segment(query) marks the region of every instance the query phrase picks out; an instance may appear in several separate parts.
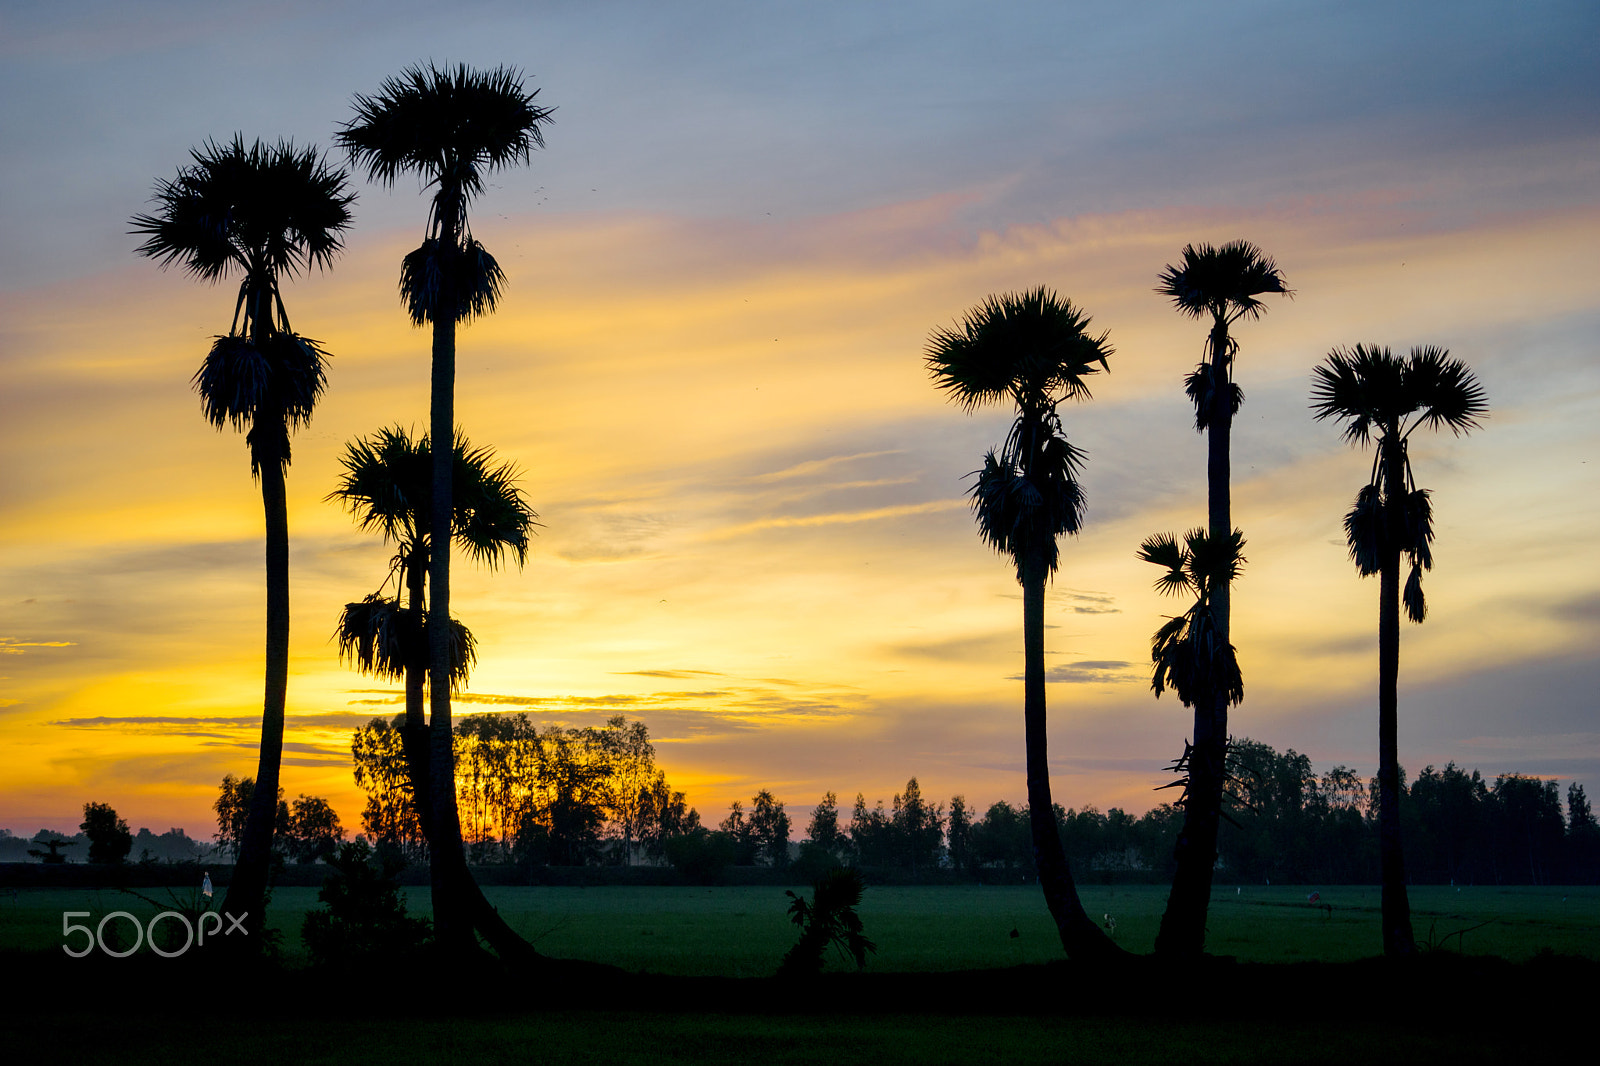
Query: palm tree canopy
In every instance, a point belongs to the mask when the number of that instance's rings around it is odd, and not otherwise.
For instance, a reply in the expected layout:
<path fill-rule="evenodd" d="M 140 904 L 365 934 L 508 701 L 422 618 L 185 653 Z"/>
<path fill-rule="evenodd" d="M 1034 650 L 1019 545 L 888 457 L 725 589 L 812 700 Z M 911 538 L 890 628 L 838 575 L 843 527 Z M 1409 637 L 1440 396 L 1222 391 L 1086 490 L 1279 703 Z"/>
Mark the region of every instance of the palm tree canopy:
<path fill-rule="evenodd" d="M 967 411 L 1011 399 L 1019 411 L 1001 450 L 988 452 L 971 493 L 982 540 L 1014 559 L 1020 581 L 1025 560 L 1036 552 L 1053 575 L 1059 560 L 1057 536 L 1079 531 L 1085 498 L 1076 479 L 1085 455 L 1066 441 L 1057 408 L 1065 399 L 1089 399 L 1087 376 L 1108 369 L 1112 350 L 1106 333 L 1096 337 L 1086 332 L 1091 318 L 1044 286 L 1024 293 L 989 297 L 953 328 L 936 329 L 925 350 L 926 364 L 938 386 Z"/>
<path fill-rule="evenodd" d="M 1348 349 L 1335 349 L 1314 371 L 1311 407 L 1317 420 L 1333 418 L 1343 423 L 1343 437 L 1361 447 L 1376 439 L 1374 462 L 1368 484 L 1362 487 L 1344 523 L 1350 555 L 1362 576 L 1377 574 L 1390 551 L 1406 553 L 1412 566 L 1401 597 L 1409 618 L 1418 624 L 1426 618 L 1426 603 L 1421 586 L 1422 572 L 1432 569 L 1432 508 L 1429 490 L 1415 488 L 1409 460 L 1408 437 L 1420 426 L 1449 428 L 1456 436 L 1480 427 L 1488 409 L 1486 395 L 1470 369 L 1439 346 L 1415 347 L 1402 359 L 1383 347 L 1358 344 Z M 1392 473 L 1391 458 L 1399 465 L 1399 475 Z"/>
<path fill-rule="evenodd" d="M 1267 293 L 1291 294 L 1273 260 L 1249 241 L 1239 240 L 1215 247 L 1207 243 L 1184 246 L 1181 265 L 1168 265 L 1161 274 L 1156 292 L 1171 298 L 1179 311 L 1198 319 L 1208 313 L 1221 322 L 1231 322 L 1243 317 L 1257 318 L 1266 307 L 1257 297 Z"/>
<path fill-rule="evenodd" d="M 356 115 L 335 137 L 355 165 L 366 168 L 368 179 L 391 186 L 402 171 L 415 171 L 436 189 L 429 230 L 435 233 L 447 216 L 464 231 L 466 204 L 482 191 L 484 175 L 529 159 L 533 148 L 545 145 L 541 126 L 553 121 L 553 110 L 534 103 L 539 89 L 525 89 L 523 72 L 507 65 L 480 72 L 462 63 L 442 70 L 431 63 L 409 67 L 399 75 L 385 80 L 376 95 L 355 95 Z"/>
<path fill-rule="evenodd" d="M 1158 698 L 1168 687 L 1175 691 L 1184 705 L 1191 706 L 1211 692 L 1223 694 L 1232 705 L 1243 701 L 1242 675 L 1233 646 L 1221 640 L 1212 607 L 1214 594 L 1235 580 L 1245 561 L 1243 532 L 1235 528 L 1229 536 L 1213 538 L 1202 528 L 1188 530 L 1181 543 L 1171 534 L 1156 534 L 1144 541 L 1137 554 L 1140 559 L 1165 569 L 1154 586 L 1166 595 L 1195 594 L 1195 603 L 1183 614 L 1168 619 L 1152 638 L 1152 687 Z"/>
<path fill-rule="evenodd" d="M 380 532 L 386 543 L 398 544 L 397 571 L 414 564 L 426 569 L 428 529 L 432 493 L 431 448 L 426 434 L 414 442 L 398 425 L 348 443 L 341 461 L 345 471 L 338 487 L 327 498 L 345 504 L 363 530 Z M 454 443 L 452 535 L 455 543 L 481 563 L 493 568 L 509 553 L 520 567 L 526 560 L 529 534 L 539 522 L 516 483 L 519 474 L 511 463 L 495 464 L 491 448 L 473 448 L 459 432 Z"/>
<path fill-rule="evenodd" d="M 1102 369 L 1109 370 L 1108 358 L 1113 352 L 1106 333 L 1094 338 L 1086 332 L 1091 319 L 1069 301 L 1043 286 L 1025 293 L 989 297 L 953 328 L 936 329 L 925 350 L 926 364 L 938 386 L 967 411 L 1010 398 L 1026 411 L 1067 398 L 1089 399 L 1086 377 Z"/>
<path fill-rule="evenodd" d="M 347 173 L 330 165 L 315 148 L 296 149 L 290 140 L 268 146 L 257 140 L 247 148 L 239 134 L 227 145 L 208 141 L 203 148 L 192 150 L 193 163 L 180 169 L 175 179 L 158 183 L 153 213 L 134 216 L 132 233 L 146 238 L 137 253 L 156 259 L 163 267 L 175 263 L 203 280 L 216 281 L 237 272 L 291 277 L 312 265 L 327 269 L 342 246 L 342 232 L 350 223 L 355 194 L 348 190 Z"/>
<path fill-rule="evenodd" d="M 1480 419 L 1488 413 L 1486 393 L 1463 361 L 1450 358 L 1447 350 L 1434 346 L 1413 347 L 1405 359 L 1393 355 L 1387 347 L 1358 344 L 1348 349 L 1334 349 L 1323 364 L 1315 367 L 1311 406 L 1317 421 L 1332 417 L 1344 423 L 1344 436 L 1349 442 L 1365 445 L 1375 428 L 1380 435 L 1393 430 L 1403 441 L 1419 424 L 1434 429 L 1444 426 L 1459 435 L 1481 427 Z"/>
<path fill-rule="evenodd" d="M 133 218 L 133 233 L 147 238 L 137 251 L 165 266 L 175 263 L 198 278 L 215 282 L 236 273 L 242 276 L 230 333 L 218 337 L 192 382 L 201 395 L 204 415 L 214 426 L 247 430 L 254 474 L 266 463 L 289 464 L 288 430 L 307 422 L 326 384 L 324 365 L 327 354 L 316 341 L 293 334 L 279 291 L 279 279 L 315 265 L 326 269 L 341 247 L 355 195 L 348 191 L 346 173 L 329 165 L 315 148 L 297 149 L 287 140 L 269 146 L 258 140 L 247 148 L 238 134 L 229 144 L 206 143 L 172 181 L 159 182 L 154 200 L 158 211 Z"/>

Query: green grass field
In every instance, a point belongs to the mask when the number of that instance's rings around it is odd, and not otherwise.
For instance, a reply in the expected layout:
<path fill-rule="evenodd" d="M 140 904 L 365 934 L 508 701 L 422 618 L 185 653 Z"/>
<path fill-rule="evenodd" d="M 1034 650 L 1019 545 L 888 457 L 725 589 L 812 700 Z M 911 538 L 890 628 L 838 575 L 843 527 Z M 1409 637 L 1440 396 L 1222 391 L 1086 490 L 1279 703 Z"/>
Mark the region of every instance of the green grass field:
<path fill-rule="evenodd" d="M 690 976 L 766 976 L 797 936 L 785 913 L 789 899 L 774 887 L 487 888 L 486 892 L 512 924 L 547 955 L 608 963 L 631 971 Z M 1061 948 L 1037 887 L 869 887 L 860 909 L 867 933 L 879 946 L 868 967 L 875 972 L 921 972 L 995 968 L 1060 959 Z M 1546 950 L 1600 960 L 1600 887 L 1420 888 L 1410 890 L 1418 943 L 1520 961 Z M 1252 962 L 1350 961 L 1379 954 L 1377 887 L 1334 887 L 1321 892 L 1332 913 L 1307 903 L 1305 887 L 1218 888 L 1210 914 L 1208 950 Z M 62 942 L 62 911 L 89 911 L 91 924 L 112 911 L 125 910 L 147 922 L 157 908 L 117 890 L 26 889 L 0 892 L 0 951 L 55 951 Z M 1112 915 L 1116 940 L 1134 953 L 1151 950 L 1165 899 L 1163 886 L 1087 887 L 1082 896 L 1091 916 Z M 306 910 L 318 906 L 315 888 L 279 888 L 269 909 L 270 924 L 281 931 L 284 961 L 292 966 L 305 959 L 298 932 Z M 426 888 L 406 890 L 412 913 L 431 913 Z M 162 889 L 144 895 L 164 900 Z"/>
<path fill-rule="evenodd" d="M 1296 1008 L 1282 1015 L 1229 982 L 1226 969 L 1208 993 L 1225 1006 L 1184 1010 L 1164 969 L 1119 989 L 1109 1008 L 1075 1008 L 1069 992 L 1022 1006 L 1011 992 L 1041 981 L 1097 980 L 1091 970 L 1038 967 L 1063 955 L 1036 887 L 869 887 L 861 910 L 867 932 L 880 946 L 865 979 L 845 972 L 818 986 L 717 982 L 723 977 L 770 977 L 795 936 L 781 888 L 491 888 L 487 892 L 512 923 L 550 956 L 609 963 L 631 971 L 712 979 L 688 994 L 693 1005 L 600 994 L 591 1010 L 529 997 L 472 1004 L 470 988 L 434 974 L 376 974 L 333 989 L 309 970 L 303 987 L 291 974 L 307 960 L 297 932 L 316 889 L 278 889 L 270 912 L 290 974 L 271 980 L 277 1004 L 259 1012 L 231 999 L 228 977 L 156 958 L 69 960 L 60 955 L 62 911 L 87 911 L 89 924 L 122 909 L 147 922 L 157 908 L 116 890 L 0 890 L 0 960 L 39 979 L 0 1010 L 15 1061 L 305 1063 L 490 1062 L 587 1063 L 786 1063 L 1154 1062 L 1509 1062 L 1572 1040 L 1592 970 L 1564 979 L 1540 970 L 1470 969 L 1479 1006 L 1423 1005 L 1409 994 L 1364 996 L 1349 986 L 1375 980 L 1407 989 L 1415 979 L 1381 968 L 1252 970 L 1247 988 L 1291 989 Z M 1600 961 L 1600 888 L 1420 888 L 1411 893 L 1419 940 L 1478 955 L 1525 961 L 1544 950 Z M 1321 893 L 1333 913 L 1307 904 L 1305 887 L 1220 888 L 1212 908 L 1209 948 L 1249 963 L 1352 962 L 1378 953 L 1377 888 L 1334 888 Z M 1115 938 L 1134 953 L 1150 950 L 1166 893 L 1160 886 L 1085 889 L 1088 910 L 1116 918 Z M 458 991 L 454 1007 L 423 1009 L 427 991 L 437 979 Z M 1535 1017 L 1528 1007 L 1552 996 L 1568 1004 Z M 428 914 L 427 889 L 410 889 L 412 911 Z"/>

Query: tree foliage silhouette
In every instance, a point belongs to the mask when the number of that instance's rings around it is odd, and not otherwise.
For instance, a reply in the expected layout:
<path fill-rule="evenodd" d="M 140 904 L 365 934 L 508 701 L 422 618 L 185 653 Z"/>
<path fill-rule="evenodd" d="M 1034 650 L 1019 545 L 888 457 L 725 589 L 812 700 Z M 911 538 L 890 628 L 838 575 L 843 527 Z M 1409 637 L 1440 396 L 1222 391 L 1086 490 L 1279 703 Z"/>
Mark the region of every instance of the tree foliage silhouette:
<path fill-rule="evenodd" d="M 237 275 L 241 278 L 230 332 L 217 338 L 192 382 L 200 394 L 205 418 L 219 429 L 228 424 L 246 433 L 252 472 L 261 482 L 266 530 L 266 679 L 255 800 L 248 815 L 225 907 L 255 931 L 261 929 L 276 810 L 287 688 L 289 621 L 288 543 L 285 474 L 290 461 L 290 431 L 308 422 L 325 385 L 325 353 L 318 343 L 294 332 L 281 297 L 280 281 L 315 266 L 326 270 L 340 250 L 355 194 L 348 192 L 346 172 L 329 165 L 315 148 L 296 149 L 291 142 L 246 145 L 238 135 L 228 144 L 207 143 L 173 179 L 157 183 L 153 213 L 134 216 L 132 233 L 146 238 L 136 251 L 165 266 L 174 264 L 203 281 L 216 282 Z"/>
<path fill-rule="evenodd" d="M 529 162 L 532 149 L 544 145 L 541 127 L 551 121 L 551 109 L 537 105 L 519 70 L 503 66 L 484 72 L 460 65 L 442 70 L 432 64 L 414 66 L 384 81 L 376 95 L 354 97 L 355 115 L 336 136 L 339 144 L 370 179 L 390 186 L 402 172 L 416 172 L 433 191 L 423 245 L 404 258 L 400 286 L 402 299 L 414 323 L 433 325 L 430 439 L 452 439 L 454 428 L 455 333 L 457 324 L 494 310 L 504 276 L 495 260 L 471 234 L 467 205 L 484 190 L 484 177 L 510 165 Z M 429 562 L 430 623 L 427 629 L 429 653 L 431 850 L 450 864 L 450 877 L 434 880 L 435 920 L 440 943 L 454 950 L 470 949 L 472 924 L 495 926 L 495 946 L 517 951 L 532 951 L 495 916 L 466 869 L 454 792 L 450 691 L 450 542 L 454 495 L 452 463 L 442 450 L 433 456 L 430 537 L 436 548 Z"/>
<path fill-rule="evenodd" d="M 1203 360 L 1184 380 L 1185 391 L 1194 406 L 1196 430 L 1208 433 L 1208 538 L 1220 548 L 1234 533 L 1230 496 L 1230 442 L 1232 421 L 1244 398 L 1231 370 L 1239 346 L 1230 331 L 1243 318 L 1257 319 L 1266 309 L 1260 295 L 1289 293 L 1273 260 L 1248 241 L 1234 241 L 1218 247 L 1207 244 L 1185 246 L 1180 264 L 1167 266 L 1160 275 L 1157 293 L 1171 298 L 1178 311 L 1196 319 L 1211 319 Z M 1184 824 L 1176 846 L 1176 872 L 1156 943 L 1158 954 L 1198 955 L 1203 949 L 1227 759 L 1229 690 L 1193 693 L 1194 724 L 1192 745 L 1186 750 L 1187 778 Z M 1231 588 L 1222 581 L 1208 593 L 1209 625 L 1218 648 L 1230 648 Z"/>
<path fill-rule="evenodd" d="M 419 818 L 425 827 L 431 818 L 428 763 L 429 745 L 423 702 L 428 672 L 428 649 L 426 641 L 427 588 L 431 543 L 432 450 L 427 435 L 415 441 L 398 425 L 348 443 L 341 461 L 344 471 L 339 484 L 327 499 L 344 504 L 364 531 L 377 532 L 395 549 L 388 578 L 398 586 L 393 598 L 381 590 L 345 607 L 335 632 L 341 655 L 364 673 L 405 683 L 406 707 L 402 737 Z M 492 450 L 474 447 L 458 432 L 453 447 L 452 535 L 456 545 L 481 564 L 493 568 L 509 557 L 522 566 L 537 517 L 516 485 L 517 473 L 510 463 L 495 464 Z M 476 639 L 462 622 L 451 618 L 449 683 L 453 692 L 465 684 L 476 658 Z"/>
<path fill-rule="evenodd" d="M 813 976 L 820 973 L 827 948 L 832 944 L 844 955 L 854 960 L 858 970 L 865 967 L 867 954 L 876 951 L 876 944 L 864 935 L 863 925 L 857 910 L 866 886 L 858 870 L 835 867 L 815 882 L 810 902 L 792 891 L 785 891 L 792 901 L 788 910 L 792 922 L 801 929 L 801 937 L 780 962 L 779 977 Z"/>
<path fill-rule="evenodd" d="M 1018 413 L 1001 449 L 987 452 L 970 495 L 983 541 L 1013 561 L 1024 598 L 1024 710 L 1028 792 L 1033 846 L 1041 887 L 1067 953 L 1076 957 L 1104 957 L 1122 953 L 1082 909 L 1053 818 L 1047 752 L 1044 634 L 1044 588 L 1059 564 L 1058 536 L 1079 531 L 1085 498 L 1076 478 L 1084 457 L 1065 437 L 1058 408 L 1063 401 L 1089 399 L 1088 375 L 1110 368 L 1107 335 L 1090 336 L 1088 315 L 1043 286 L 1025 293 L 989 297 L 952 329 L 936 329 L 926 347 L 926 364 L 938 387 L 966 411 L 1010 401 Z"/>
<path fill-rule="evenodd" d="M 88 862 L 98 864 L 121 864 L 132 850 L 133 836 L 128 825 L 109 804 L 90 802 L 83 807 L 84 820 L 80 825 L 80 829 L 89 841 Z"/>
<path fill-rule="evenodd" d="M 1155 583 L 1157 590 L 1171 595 L 1194 594 L 1195 602 L 1189 609 L 1165 623 L 1152 638 L 1153 689 L 1158 698 L 1167 689 L 1174 691 L 1185 706 L 1193 706 L 1199 698 L 1221 692 L 1232 705 L 1243 699 L 1243 684 L 1234 647 L 1219 640 L 1214 606 L 1216 591 L 1234 580 L 1244 562 L 1242 533 L 1237 529 L 1220 542 L 1211 539 L 1202 528 L 1187 531 L 1181 544 L 1172 534 L 1156 534 L 1142 543 L 1137 557 L 1167 570 Z"/>
<path fill-rule="evenodd" d="M 1343 437 L 1353 445 L 1374 444 L 1374 459 L 1367 484 L 1360 489 L 1344 524 L 1350 554 L 1361 576 L 1380 575 L 1379 632 L 1379 761 L 1378 788 L 1379 838 L 1382 875 L 1382 932 L 1385 955 L 1407 955 L 1416 952 L 1406 890 L 1400 819 L 1400 787 L 1397 742 L 1397 696 L 1399 653 L 1399 617 L 1402 601 L 1409 619 L 1420 624 L 1427 615 L 1421 574 L 1432 567 L 1432 511 L 1429 491 L 1415 487 L 1408 451 L 1409 436 L 1420 427 L 1447 428 L 1457 436 L 1479 427 L 1488 409 L 1484 391 L 1466 365 L 1438 347 L 1413 347 L 1406 358 L 1395 357 L 1388 349 L 1359 344 L 1349 349 L 1335 349 L 1314 371 L 1311 408 L 1317 420 L 1332 418 L 1344 424 Z M 1401 555 L 1408 557 L 1410 571 L 1402 594 L 1399 576 Z"/>

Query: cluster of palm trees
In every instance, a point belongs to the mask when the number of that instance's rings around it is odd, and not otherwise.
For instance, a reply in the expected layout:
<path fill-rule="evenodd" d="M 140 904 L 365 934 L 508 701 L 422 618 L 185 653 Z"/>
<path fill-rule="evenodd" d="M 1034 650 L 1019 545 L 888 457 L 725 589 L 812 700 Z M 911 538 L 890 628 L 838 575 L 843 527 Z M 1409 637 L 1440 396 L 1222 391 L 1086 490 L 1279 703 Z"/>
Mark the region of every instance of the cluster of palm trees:
<path fill-rule="evenodd" d="M 451 545 L 492 566 L 509 556 L 521 564 L 536 517 L 514 485 L 515 472 L 457 432 L 454 419 L 456 325 L 493 311 L 501 293 L 503 271 L 472 233 L 467 209 L 494 171 L 528 161 L 552 116 L 516 69 L 415 66 L 354 100 L 356 115 L 336 133 L 336 143 L 370 180 L 391 186 L 402 173 L 417 173 L 432 191 L 423 243 L 401 263 L 400 296 L 413 323 L 433 327 L 429 433 L 415 441 L 398 426 L 350 442 L 336 498 L 396 550 L 380 591 L 347 606 L 337 628 L 341 652 L 363 670 L 406 683 L 405 753 L 413 797 L 428 840 L 437 934 L 447 949 L 470 949 L 476 929 L 504 955 L 538 958 L 489 906 L 466 869 L 456 797 L 450 696 L 474 662 L 473 636 L 450 612 Z M 207 420 L 245 432 L 266 515 L 267 633 L 262 735 L 255 789 L 225 907 L 258 931 L 262 922 L 284 730 L 289 628 L 286 477 L 291 431 L 308 421 L 325 386 L 327 351 L 291 327 L 279 283 L 305 270 L 330 267 L 351 221 L 349 176 L 315 148 L 236 138 L 196 149 L 174 179 L 157 183 L 153 211 L 132 219 L 140 253 L 209 281 L 240 277 L 234 317 L 193 378 Z M 925 353 L 935 380 L 965 410 L 1010 401 L 1018 414 L 1003 445 L 985 456 L 971 494 L 982 539 L 1013 560 L 1024 595 L 1024 715 L 1031 831 L 1041 886 L 1068 953 L 1104 958 L 1121 952 L 1081 907 L 1053 818 L 1046 748 L 1044 589 L 1060 564 L 1058 537 L 1081 530 L 1085 502 L 1078 479 L 1085 456 L 1066 439 L 1060 405 L 1089 398 L 1088 377 L 1110 369 L 1108 336 L 1090 334 L 1088 315 L 1045 288 L 986 300 L 953 329 L 936 330 Z M 1159 589 L 1196 596 L 1193 606 L 1161 628 L 1153 642 L 1154 690 L 1172 689 L 1194 712 L 1193 739 L 1177 763 L 1184 786 L 1176 872 L 1157 952 L 1189 956 L 1202 951 L 1228 751 L 1228 708 L 1243 699 L 1243 681 L 1229 637 L 1229 591 L 1244 561 L 1229 501 L 1229 435 L 1243 396 L 1233 377 L 1235 323 L 1262 314 L 1261 296 L 1289 292 L 1272 260 L 1243 242 L 1187 247 L 1157 288 L 1185 314 L 1211 321 L 1203 359 L 1183 383 L 1208 442 L 1209 523 L 1183 536 L 1157 535 L 1141 545 L 1139 556 L 1164 568 Z M 1422 621 L 1421 572 L 1431 567 L 1430 497 L 1413 483 L 1405 442 L 1418 425 L 1466 432 L 1487 409 L 1482 390 L 1465 366 L 1436 347 L 1415 349 L 1406 358 L 1361 345 L 1332 353 L 1316 371 L 1315 417 L 1340 419 L 1352 443 L 1377 442 L 1372 474 L 1344 524 L 1360 573 L 1380 575 L 1380 803 L 1386 952 L 1413 950 L 1400 848 L 1395 727 L 1399 605 Z M 1403 594 L 1398 580 L 1401 554 L 1412 563 Z"/>
<path fill-rule="evenodd" d="M 389 575 L 405 590 L 405 601 L 376 594 L 347 607 L 339 626 L 340 648 L 363 668 L 406 681 L 408 770 L 431 850 L 436 933 L 447 950 L 467 951 L 479 930 L 502 955 L 538 958 L 485 901 L 466 868 L 456 801 L 450 698 L 472 661 L 472 635 L 450 615 L 450 548 L 453 542 L 491 566 L 510 553 L 521 563 L 535 516 L 513 485 L 514 471 L 467 443 L 453 425 L 456 325 L 495 309 L 504 273 L 469 228 L 468 205 L 484 191 L 484 176 L 529 159 L 552 115 L 515 68 L 414 66 L 354 101 L 356 115 L 336 133 L 336 143 L 371 180 L 391 186 L 401 173 L 417 173 L 432 192 L 424 240 L 402 263 L 400 294 L 413 323 L 432 325 L 432 384 L 429 434 L 416 442 L 395 428 L 349 445 L 344 482 L 335 493 L 365 528 L 377 530 L 398 549 Z M 216 341 L 194 380 L 208 421 L 245 431 L 266 514 L 267 570 L 266 684 L 257 782 L 225 908 L 257 933 L 262 927 L 284 729 L 289 620 L 285 476 L 290 460 L 289 432 L 308 421 L 326 383 L 324 349 L 291 329 L 279 282 L 313 266 L 330 268 L 351 222 L 349 177 L 316 148 L 245 141 L 238 135 L 229 143 L 206 142 L 172 180 L 157 183 L 153 210 L 132 219 L 140 253 L 209 282 L 241 277 L 233 323 Z M 425 691 L 432 720 L 422 721 Z"/>
<path fill-rule="evenodd" d="M 1067 954 L 1101 959 L 1123 953 L 1084 912 L 1052 818 L 1046 740 L 1043 596 L 1059 564 L 1058 536 L 1081 530 L 1085 498 L 1078 479 L 1085 455 L 1066 440 L 1059 406 L 1089 398 L 1088 376 L 1110 369 L 1108 334 L 1092 335 L 1084 311 L 1043 287 L 1023 293 L 989 297 L 952 328 L 936 328 L 925 349 L 926 364 L 937 386 L 966 411 L 1009 400 L 1017 414 L 1003 445 L 985 456 L 970 493 L 981 538 L 1013 562 L 1023 591 L 1025 748 L 1033 849 L 1040 884 Z M 1160 627 L 1151 642 L 1152 688 L 1158 697 L 1169 688 L 1194 714 L 1193 737 L 1172 767 L 1181 775 L 1183 823 L 1174 849 L 1175 874 L 1156 944 L 1157 955 L 1189 958 L 1202 954 L 1224 791 L 1230 778 L 1228 712 L 1243 699 L 1243 678 L 1230 636 L 1230 590 L 1245 561 L 1243 532 L 1232 525 L 1229 433 L 1244 394 L 1234 379 L 1235 323 L 1262 315 L 1264 294 L 1290 294 L 1280 270 L 1254 244 L 1237 242 L 1186 246 L 1181 261 L 1162 270 L 1156 291 L 1188 317 L 1211 320 L 1201 363 L 1183 379 L 1198 431 L 1208 434 L 1208 523 L 1179 537 L 1169 533 L 1149 537 L 1137 556 L 1164 569 L 1155 586 L 1163 593 L 1194 596 L 1192 606 Z M 1333 351 L 1315 370 L 1311 405 L 1316 419 L 1336 418 L 1352 444 L 1376 443 L 1372 473 L 1344 522 L 1350 553 L 1361 575 L 1379 574 L 1379 808 L 1384 952 L 1393 956 L 1414 953 L 1401 850 L 1396 719 L 1400 603 L 1415 623 L 1425 617 L 1420 575 L 1432 566 L 1430 493 L 1415 487 L 1405 444 L 1418 426 L 1467 433 L 1488 410 L 1484 392 L 1467 366 L 1438 347 L 1420 347 L 1401 358 L 1382 348 L 1359 345 Z M 1402 553 L 1412 565 L 1402 596 L 1398 577 Z"/>

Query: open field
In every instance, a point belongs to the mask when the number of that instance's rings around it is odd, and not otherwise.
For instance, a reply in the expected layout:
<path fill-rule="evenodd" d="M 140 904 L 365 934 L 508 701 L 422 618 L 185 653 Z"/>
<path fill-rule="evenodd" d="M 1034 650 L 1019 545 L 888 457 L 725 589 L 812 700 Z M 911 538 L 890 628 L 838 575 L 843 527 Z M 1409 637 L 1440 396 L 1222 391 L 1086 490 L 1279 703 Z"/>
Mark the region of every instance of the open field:
<path fill-rule="evenodd" d="M 684 976 L 769 976 L 797 934 L 785 915 L 788 899 L 781 889 L 746 887 L 498 887 L 485 890 L 507 919 L 545 954 L 610 964 L 632 971 Z M 875 972 L 929 972 L 999 968 L 1059 960 L 1061 949 L 1037 887 L 870 887 L 860 908 L 867 933 L 879 946 L 868 967 Z M 1418 942 L 1521 962 L 1544 950 L 1600 960 L 1600 887 L 1417 887 L 1410 890 Z M 1346 962 L 1378 954 L 1378 888 L 1342 885 L 1321 892 L 1324 908 L 1307 903 L 1308 887 L 1224 887 L 1215 892 L 1208 949 L 1247 962 Z M 62 943 L 62 911 L 89 911 L 91 922 L 122 909 L 147 922 L 157 908 L 119 890 L 23 889 L 0 894 L 0 951 L 56 951 Z M 1117 941 L 1134 953 L 1151 950 L 1166 895 L 1161 886 L 1085 887 L 1084 903 L 1092 916 L 1112 915 Z M 292 967 L 305 959 L 298 932 L 306 910 L 318 907 L 315 888 L 279 888 L 270 909 L 270 924 L 281 931 L 284 962 Z M 413 913 L 430 914 L 427 888 L 405 890 Z M 150 899 L 166 900 L 165 890 L 145 890 Z"/>
<path fill-rule="evenodd" d="M 1400 968 L 1372 959 L 1378 947 L 1375 887 L 1336 888 L 1323 893 L 1332 914 L 1307 904 L 1308 888 L 1218 890 L 1211 923 L 1211 948 L 1246 965 L 1213 964 L 1194 977 L 1144 961 L 1134 970 L 1044 964 L 1062 956 L 1036 887 L 870 887 L 862 908 L 867 933 L 880 944 L 865 976 L 835 965 L 819 984 L 790 984 L 770 978 L 794 935 L 781 888 L 490 888 L 491 899 L 540 949 L 669 978 L 577 973 L 557 983 L 520 983 L 496 970 L 352 975 L 263 973 L 254 993 L 205 958 L 68 959 L 61 954 L 61 912 L 88 911 L 91 925 L 109 912 L 125 909 L 146 922 L 156 909 L 117 890 L 22 889 L 0 893 L 0 967 L 34 976 L 0 1008 L 15 1061 L 750 1063 L 1509 1061 L 1560 1048 L 1587 1014 L 1594 963 L 1536 957 L 1543 950 L 1600 961 L 1600 888 L 1412 889 L 1418 932 L 1467 956 L 1432 954 Z M 1116 938 L 1135 953 L 1151 948 L 1165 892 L 1158 886 L 1085 889 L 1090 912 L 1117 918 Z M 278 889 L 271 914 L 291 972 L 306 961 L 297 930 L 315 889 Z M 427 913 L 426 889 L 407 890 L 414 911 Z"/>
<path fill-rule="evenodd" d="M 292 1063 L 334 1066 L 471 1063 L 718 1064 L 942 1064 L 996 1062 L 1162 1064 L 1181 1062 L 1331 1064 L 1394 1062 L 1510 1063 L 1538 1053 L 1558 1054 L 1558 1036 L 1528 1038 L 1497 1029 L 1480 1030 L 1471 1022 L 1446 1028 L 1355 1018 L 1332 1021 L 1242 1022 L 1236 1018 L 1211 1022 L 1152 1018 L 898 1014 L 862 1016 L 822 1014 L 766 1016 L 716 1013 L 569 1011 L 451 1017 L 349 1017 L 274 1019 L 237 1018 L 184 1028 L 146 1018 L 34 1014 L 7 1044 L 21 1062 L 64 1060 L 87 1064 Z"/>

